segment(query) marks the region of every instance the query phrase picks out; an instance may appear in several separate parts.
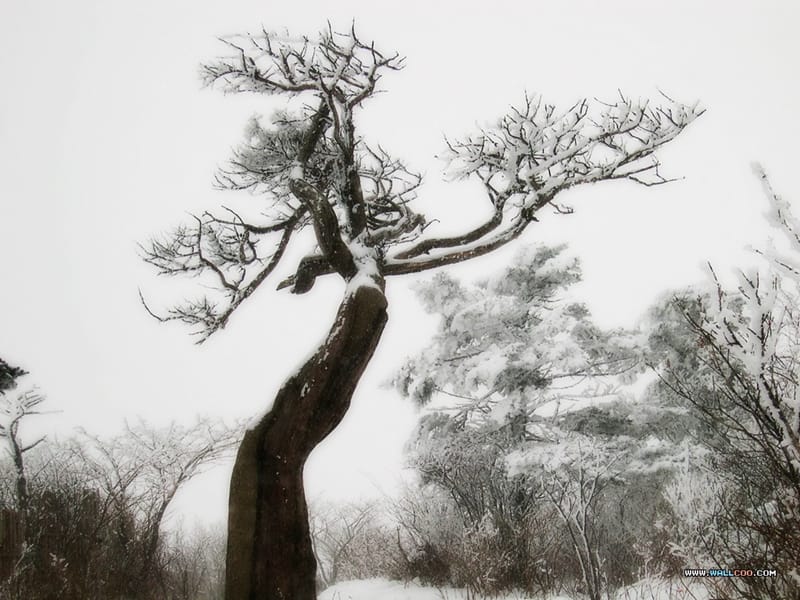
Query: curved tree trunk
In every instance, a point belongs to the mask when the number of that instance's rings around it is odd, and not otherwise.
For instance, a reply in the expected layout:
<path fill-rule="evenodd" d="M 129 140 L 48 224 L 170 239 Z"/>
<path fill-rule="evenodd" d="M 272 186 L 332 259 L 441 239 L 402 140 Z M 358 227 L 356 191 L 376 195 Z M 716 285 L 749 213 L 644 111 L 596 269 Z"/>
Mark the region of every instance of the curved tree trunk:
<path fill-rule="evenodd" d="M 335 322 L 322 346 L 280 389 L 271 409 L 254 428 L 247 431 L 238 452 L 232 476 L 229 501 L 228 544 L 226 566 L 226 600 L 316 600 L 316 563 L 313 555 L 303 483 L 303 467 L 312 450 L 338 425 L 348 409 L 353 392 L 378 343 L 387 319 L 387 302 L 382 290 L 375 286 L 361 286 L 346 295 L 339 309 Z"/>

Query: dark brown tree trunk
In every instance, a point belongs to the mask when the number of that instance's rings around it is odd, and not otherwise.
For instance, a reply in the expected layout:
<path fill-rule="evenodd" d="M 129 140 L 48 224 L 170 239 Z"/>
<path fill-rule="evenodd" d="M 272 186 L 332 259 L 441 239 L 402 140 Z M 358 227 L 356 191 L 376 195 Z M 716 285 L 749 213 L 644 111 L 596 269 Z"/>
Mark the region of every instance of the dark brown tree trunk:
<path fill-rule="evenodd" d="M 379 287 L 361 286 L 347 294 L 340 307 L 335 322 L 322 346 L 280 389 L 271 409 L 254 428 L 247 430 L 237 455 L 230 487 L 226 584 L 226 600 L 316 600 L 316 563 L 313 555 L 303 483 L 303 467 L 312 450 L 338 425 L 348 409 L 353 392 L 378 343 L 387 319 L 386 298 Z"/>

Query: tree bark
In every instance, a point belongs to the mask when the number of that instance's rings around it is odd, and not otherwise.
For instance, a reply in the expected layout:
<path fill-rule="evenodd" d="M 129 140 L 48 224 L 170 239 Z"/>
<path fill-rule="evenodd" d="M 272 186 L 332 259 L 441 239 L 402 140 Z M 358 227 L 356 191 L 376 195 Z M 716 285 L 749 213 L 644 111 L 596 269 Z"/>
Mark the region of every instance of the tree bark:
<path fill-rule="evenodd" d="M 381 286 L 360 286 L 347 293 L 339 308 L 335 321 L 325 341 L 317 351 L 279 390 L 272 408 L 255 427 L 247 430 L 237 455 L 230 486 L 226 583 L 225 600 L 316 600 L 316 564 L 313 553 L 303 483 L 303 467 L 312 450 L 338 425 L 348 409 L 353 392 L 377 345 L 387 320 L 387 302 Z"/>

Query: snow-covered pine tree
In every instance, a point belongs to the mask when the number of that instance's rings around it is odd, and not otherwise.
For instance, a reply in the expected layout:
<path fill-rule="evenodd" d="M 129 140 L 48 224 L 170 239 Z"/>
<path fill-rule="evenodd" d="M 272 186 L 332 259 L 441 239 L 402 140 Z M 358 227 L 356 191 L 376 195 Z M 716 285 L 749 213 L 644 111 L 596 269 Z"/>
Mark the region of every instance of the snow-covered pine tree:
<path fill-rule="evenodd" d="M 437 486 L 456 506 L 468 533 L 490 523 L 505 542 L 498 550 L 507 562 L 494 583 L 505 587 L 536 587 L 524 574 L 529 563 L 574 561 L 591 598 L 599 598 L 607 585 L 629 584 L 644 560 L 635 549 L 668 560 L 664 542 L 651 535 L 661 492 L 673 472 L 699 460 L 702 452 L 689 436 L 697 422 L 676 400 L 642 393 L 652 374 L 646 370 L 648 332 L 602 329 L 593 322 L 588 308 L 576 300 L 570 288 L 581 279 L 578 262 L 561 247 L 543 247 L 521 251 L 513 265 L 497 275 L 470 285 L 441 274 L 417 289 L 426 309 L 442 317 L 431 343 L 407 361 L 394 380 L 401 392 L 425 407 L 416 432 L 409 445 L 409 459 L 424 485 Z M 558 561 L 535 554 L 525 539 L 546 534 L 529 526 L 547 509 L 564 524 L 571 555 Z"/>

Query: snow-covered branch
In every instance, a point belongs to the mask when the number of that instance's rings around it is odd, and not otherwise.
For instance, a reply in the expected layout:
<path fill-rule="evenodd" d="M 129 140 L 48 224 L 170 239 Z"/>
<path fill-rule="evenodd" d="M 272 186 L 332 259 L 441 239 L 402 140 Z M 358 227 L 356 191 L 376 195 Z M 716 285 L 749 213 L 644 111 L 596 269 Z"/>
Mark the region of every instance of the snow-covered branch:
<path fill-rule="evenodd" d="M 616 179 L 627 179 L 646 186 L 656 185 L 672 181 L 661 175 L 656 151 L 673 139 L 704 111 L 696 105 L 683 105 L 664 96 L 666 104 L 652 107 L 649 101 L 634 101 L 620 94 L 619 99 L 612 103 L 581 101 L 563 112 L 545 103 L 541 97 L 527 97 L 521 107 L 512 107 L 496 126 L 483 129 L 462 139 L 447 142 L 448 151 L 443 156 L 447 163 L 446 174 L 452 179 L 478 178 L 483 184 L 493 208 L 492 214 L 488 221 L 461 235 L 423 240 L 395 255 L 389 262 L 388 274 L 417 272 L 469 259 L 489 252 L 515 238 L 535 219 L 536 212 L 548 204 L 560 212 L 571 212 L 570 208 L 554 204 L 556 194 L 574 186 Z M 437 249 L 447 249 L 443 254 L 426 256 Z M 506 227 L 497 231 L 505 221 Z"/>
<path fill-rule="evenodd" d="M 611 103 L 580 101 L 564 111 L 545 103 L 540 96 L 527 97 L 522 106 L 511 108 L 495 127 L 483 129 L 477 133 L 460 140 L 448 142 L 448 151 L 444 156 L 448 164 L 448 175 L 455 180 L 476 174 L 498 191 L 514 190 L 519 193 L 549 195 L 575 185 L 609 179 L 625 178 L 648 185 L 667 182 L 658 172 L 658 161 L 654 154 L 659 147 L 670 141 L 704 111 L 696 105 L 682 105 L 665 96 L 666 105 L 654 106 L 648 101 L 635 101 L 620 93 L 619 98 Z"/>
<path fill-rule="evenodd" d="M 293 37 L 286 33 L 275 33 L 262 29 L 260 33 L 225 37 L 221 39 L 232 51 L 230 55 L 207 63 L 202 67 L 202 75 L 206 85 L 219 87 L 227 92 L 250 92 L 274 94 L 297 94 L 305 92 L 315 92 L 326 96 L 330 95 L 350 107 L 356 106 L 374 93 L 384 71 L 402 69 L 403 59 L 397 53 L 387 54 L 377 49 L 374 43 L 361 41 L 353 26 L 347 33 L 337 33 L 329 26 L 314 39 L 307 37 Z"/>
<path fill-rule="evenodd" d="M 230 217 L 218 217 L 210 213 L 194 218 L 194 225 L 179 227 L 170 234 L 154 239 L 147 245 L 139 246 L 143 259 L 158 269 L 160 275 L 174 275 L 205 276 L 222 292 L 217 299 L 207 297 L 186 301 L 171 308 L 164 314 L 159 314 L 150 308 L 142 296 L 142 302 L 150 314 L 160 321 L 178 320 L 195 327 L 200 343 L 217 330 L 224 327 L 233 311 L 274 271 L 281 259 L 296 228 L 301 227 L 306 212 L 299 208 L 294 214 L 277 223 L 266 226 L 248 224 L 236 213 L 230 210 Z M 265 238 L 279 234 L 270 251 L 263 252 Z"/>

